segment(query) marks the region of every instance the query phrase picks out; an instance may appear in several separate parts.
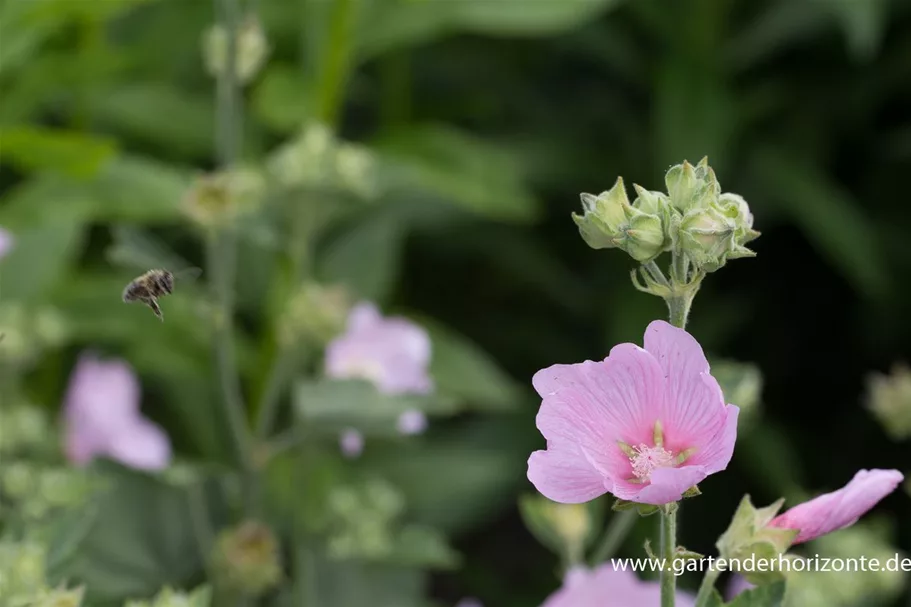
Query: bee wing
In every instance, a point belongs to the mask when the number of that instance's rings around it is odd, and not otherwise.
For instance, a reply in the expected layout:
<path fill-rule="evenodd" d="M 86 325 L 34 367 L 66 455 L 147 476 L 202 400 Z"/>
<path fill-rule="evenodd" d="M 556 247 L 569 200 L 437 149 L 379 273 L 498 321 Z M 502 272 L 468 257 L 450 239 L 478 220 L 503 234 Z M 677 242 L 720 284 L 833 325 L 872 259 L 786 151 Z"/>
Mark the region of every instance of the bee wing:
<path fill-rule="evenodd" d="M 192 282 L 202 274 L 202 269 L 197 267 L 188 267 L 172 273 L 175 281 L 186 282 Z"/>
<path fill-rule="evenodd" d="M 113 263 L 139 270 L 147 270 L 160 268 L 173 270 L 187 267 L 189 264 L 171 250 L 159 240 L 147 232 L 125 226 L 114 226 L 113 231 L 114 242 L 106 252 L 108 259 Z"/>

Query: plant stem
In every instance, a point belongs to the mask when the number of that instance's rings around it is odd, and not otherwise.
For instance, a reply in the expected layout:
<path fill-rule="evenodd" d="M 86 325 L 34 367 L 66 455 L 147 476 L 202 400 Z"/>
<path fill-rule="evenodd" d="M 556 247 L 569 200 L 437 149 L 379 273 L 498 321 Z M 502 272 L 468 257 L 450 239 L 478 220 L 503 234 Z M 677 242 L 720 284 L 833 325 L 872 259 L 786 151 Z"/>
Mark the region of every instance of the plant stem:
<path fill-rule="evenodd" d="M 696 607 L 707 607 L 717 580 L 720 575 L 720 571 L 713 568 L 710 568 L 706 573 L 701 583 L 696 599 Z"/>
<path fill-rule="evenodd" d="M 669 312 L 669 322 L 674 326 L 682 329 L 685 328 L 688 316 L 693 299 L 692 295 L 687 292 L 682 295 L 669 297 L 666 300 Z"/>
<path fill-rule="evenodd" d="M 351 54 L 351 33 L 354 23 L 354 0 L 334 0 L 329 27 L 328 40 L 321 71 L 319 90 L 318 117 L 326 124 L 332 126 L 336 124 L 342 103 L 342 97 L 350 68 Z"/>
<path fill-rule="evenodd" d="M 661 607 L 675 607 L 676 577 L 672 568 L 676 551 L 676 504 L 672 504 L 666 511 L 662 508 L 661 517 L 661 556 L 664 560 L 664 565 L 662 569 L 660 578 L 661 598 Z"/>
<path fill-rule="evenodd" d="M 638 518 L 638 512 L 634 509 L 616 512 L 612 517 L 605 531 L 602 539 L 592 556 L 592 565 L 595 566 L 602 563 L 615 554 L 628 534 L 634 526 Z"/>
<path fill-rule="evenodd" d="M 240 386 L 240 379 L 234 354 L 233 315 L 234 298 L 233 293 L 236 265 L 236 245 L 233 233 L 229 228 L 219 227 L 212 229 L 208 237 L 207 266 L 216 301 L 214 313 L 215 355 L 225 412 L 234 442 L 238 460 L 244 472 L 248 474 L 251 467 L 251 448 L 244 404 Z M 217 77 L 217 117 L 216 150 L 219 167 L 229 170 L 238 160 L 240 149 L 241 117 L 238 84 L 235 72 L 236 58 L 236 36 L 239 20 L 239 8 L 237 0 L 215 0 L 218 18 L 227 35 L 227 47 L 226 69 Z"/>

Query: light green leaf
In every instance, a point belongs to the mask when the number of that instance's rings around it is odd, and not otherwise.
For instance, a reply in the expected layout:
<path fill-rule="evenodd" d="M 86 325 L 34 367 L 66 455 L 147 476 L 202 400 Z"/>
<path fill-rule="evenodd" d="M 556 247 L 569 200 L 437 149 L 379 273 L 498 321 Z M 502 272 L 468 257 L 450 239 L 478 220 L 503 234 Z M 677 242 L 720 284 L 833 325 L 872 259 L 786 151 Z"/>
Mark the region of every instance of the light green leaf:
<path fill-rule="evenodd" d="M 419 569 L 370 564 L 354 561 L 324 561 L 313 558 L 310 580 L 315 580 L 315 590 L 319 597 L 318 604 L 329 606 L 414 607 L 425 607 L 424 596 L 427 576 Z M 300 606 L 300 601 L 288 601 L 287 606 Z"/>
<path fill-rule="evenodd" d="M 460 563 L 460 555 L 451 548 L 442 534 L 430 527 L 422 525 L 407 525 L 395 536 L 391 553 L 383 557 L 383 561 L 388 564 L 409 567 L 448 569 L 454 568 Z"/>
<path fill-rule="evenodd" d="M 138 82 L 106 90 L 93 97 L 94 114 L 98 123 L 133 139 L 158 146 L 163 150 L 192 158 L 203 158 L 209 155 L 213 146 L 214 120 L 215 113 L 213 100 L 208 96 L 194 95 L 164 82 Z"/>
<path fill-rule="evenodd" d="M 758 153 L 755 166 L 756 174 L 774 195 L 769 197 L 769 202 L 778 203 L 780 211 L 787 214 L 804 232 L 820 251 L 866 296 L 878 299 L 886 295 L 889 289 L 889 278 L 885 270 L 887 266 L 876 227 L 863 210 L 863 205 L 837 184 L 832 182 L 815 166 L 782 150 L 766 150 Z"/>
<path fill-rule="evenodd" d="M 91 177 L 114 155 L 116 149 L 113 141 L 85 135 L 77 132 L 59 130 L 33 126 L 17 126 L 0 128 L 0 158 L 26 172 L 45 171 L 56 172 L 75 177 Z"/>
<path fill-rule="evenodd" d="M 519 167 L 512 156 L 488 142 L 447 126 L 436 125 L 403 129 L 378 141 L 375 145 L 381 160 L 385 162 L 390 189 L 410 192 L 416 190 L 426 195 L 455 203 L 483 216 L 499 219 L 525 222 L 534 219 L 538 213 L 538 204 L 526 183 Z"/>
<path fill-rule="evenodd" d="M 359 219 L 333 238 L 318 255 L 317 262 L 318 274 L 325 282 L 341 284 L 348 288 L 355 296 L 377 302 L 385 301 L 394 286 L 399 272 L 399 264 L 406 227 L 393 215 L 380 212 Z"/>
<path fill-rule="evenodd" d="M 560 34 L 593 20 L 618 3 L 617 0 L 573 0 L 551 1 L 495 0 L 382 0 L 373 4 L 372 9 L 364 12 L 359 38 L 361 56 L 370 57 L 394 49 L 425 44 L 439 37 L 460 32 L 470 32 L 494 36 L 544 36 Z"/>
<path fill-rule="evenodd" d="M 106 221 L 153 222 L 171 220 L 179 216 L 182 198 L 189 184 L 190 174 L 158 161 L 136 156 L 123 156 L 112 162 L 95 178 L 92 189 L 98 201 L 94 214 L 95 219 Z"/>
<path fill-rule="evenodd" d="M 439 393 L 450 395 L 464 402 L 466 406 L 481 410 L 506 410 L 515 409 L 522 397 L 521 390 L 515 381 L 501 369 L 496 360 L 468 339 L 432 321 L 420 320 L 421 324 L 429 331 L 432 344 L 432 353 L 430 371 Z"/>
<path fill-rule="evenodd" d="M 773 584 L 760 586 L 756 588 L 748 590 L 738 595 L 732 602 L 728 604 L 728 607 L 781 607 L 784 599 L 786 585 L 784 581 Z"/>
<path fill-rule="evenodd" d="M 105 487 L 99 490 L 91 505 L 97 512 L 95 523 L 79 543 L 71 557 L 60 562 L 48 574 L 53 583 L 65 580 L 72 585 L 85 583 L 88 602 L 117 601 L 154 594 L 164 585 L 179 586 L 190 580 L 202 567 L 199 550 L 190 513 L 190 503 L 186 490 L 170 486 L 153 477 L 128 470 L 104 461 L 96 467 L 104 473 Z M 205 501 L 203 515 L 212 516 Z M 52 553 L 59 538 L 52 541 Z"/>
<path fill-rule="evenodd" d="M 300 127 L 311 115 L 311 93 L 300 69 L 289 64 L 274 64 L 267 68 L 252 94 L 252 109 L 256 116 L 271 128 L 281 132 L 290 132 Z"/>
<path fill-rule="evenodd" d="M 353 426 L 369 434 L 397 436 L 396 423 L 400 415 L 406 411 L 415 409 L 431 414 L 449 414 L 455 411 L 453 400 L 437 395 L 408 395 L 392 396 L 383 394 L 367 381 L 344 381 L 321 379 L 299 382 L 295 389 L 295 405 L 297 414 L 309 428 L 317 427 L 322 430 L 334 433 L 346 427 Z"/>

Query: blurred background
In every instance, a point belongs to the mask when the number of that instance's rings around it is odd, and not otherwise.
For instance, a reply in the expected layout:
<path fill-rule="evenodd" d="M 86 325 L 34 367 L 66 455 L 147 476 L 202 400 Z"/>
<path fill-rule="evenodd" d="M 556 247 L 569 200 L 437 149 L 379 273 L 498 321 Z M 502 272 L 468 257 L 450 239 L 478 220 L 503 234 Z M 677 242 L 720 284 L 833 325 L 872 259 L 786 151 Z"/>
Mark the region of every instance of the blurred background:
<path fill-rule="evenodd" d="M 667 316 L 663 301 L 632 289 L 628 256 L 587 248 L 569 214 L 580 209 L 579 193 L 607 191 L 617 178 L 660 191 L 669 165 L 708 157 L 725 191 L 742 194 L 755 216 L 757 258 L 734 261 L 705 280 L 687 326 L 709 353 L 732 401 L 748 410 L 729 471 L 710 477 L 681 513 L 682 543 L 707 555 L 745 492 L 760 506 L 785 496 L 790 504 L 843 485 L 861 468 L 911 469 L 911 376 L 897 367 L 911 352 L 908 171 L 911 166 L 911 3 L 901 0 L 633 0 L 61 0 L 1 0 L 0 5 L 0 225 L 14 241 L 0 263 L 1 418 L 0 525 L 8 543 L 34 537 L 51 555 L 46 582 L 87 583 L 86 605 L 113 605 L 150 596 L 166 585 L 189 589 L 207 580 L 184 493 L 198 496 L 214 533 L 239 520 L 243 501 L 211 345 L 232 306 L 234 352 L 250 421 L 268 396 L 276 363 L 302 343 L 276 387 L 279 438 L 301 425 L 307 436 L 267 465 L 261 488 L 292 590 L 269 590 L 260 604 L 294 604 L 305 580 L 323 579 L 316 605 L 451 605 L 471 595 L 490 607 L 538 606 L 560 583 L 558 558 L 526 529 L 517 501 L 534 490 L 525 477 L 525 460 L 543 441 L 533 423 L 539 402 L 530 385 L 532 373 L 551 364 L 603 358 L 616 342 L 640 342 L 647 322 Z M 437 396 L 425 434 L 404 438 L 378 428 L 359 458 L 343 458 L 336 439 L 341 421 L 316 403 L 323 348 L 350 304 L 365 299 L 430 330 Z M 17 443 L 22 407 L 45 412 L 36 440 L 59 444 L 57 423 L 73 365 L 84 350 L 126 360 L 142 381 L 142 411 L 170 435 L 177 464 L 159 479 L 101 462 L 90 468 L 119 489 L 87 498 L 88 510 L 72 508 L 38 486 L 39 470 L 68 474 L 60 453 Z M 909 495 L 900 489 L 863 523 L 804 551 L 855 556 L 911 550 Z M 804 605 L 907 605 L 903 574 L 856 573 L 809 584 L 830 593 Z M 121 289 L 167 253 L 170 264 L 200 266 L 204 276 L 162 301 L 164 324 L 143 306 L 121 304 Z M 212 25 L 238 23 L 238 79 L 223 78 L 226 44 Z M 619 553 L 638 556 L 656 521 L 639 520 Z M 329 402 L 352 402 L 354 424 L 370 399 L 329 392 Z M 415 543 L 398 542 L 406 525 L 420 527 Z M 377 521 L 368 533 L 346 518 Z"/>

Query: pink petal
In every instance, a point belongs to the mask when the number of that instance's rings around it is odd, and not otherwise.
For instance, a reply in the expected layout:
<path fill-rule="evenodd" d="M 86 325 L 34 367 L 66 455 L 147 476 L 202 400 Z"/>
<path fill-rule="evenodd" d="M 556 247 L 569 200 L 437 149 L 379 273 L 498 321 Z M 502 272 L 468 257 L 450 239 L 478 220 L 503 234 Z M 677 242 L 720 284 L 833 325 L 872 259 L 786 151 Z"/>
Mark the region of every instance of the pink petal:
<path fill-rule="evenodd" d="M 356 458 L 361 454 L 364 448 L 364 437 L 358 430 L 349 428 L 342 432 L 339 439 L 339 444 L 343 455 L 348 458 Z"/>
<path fill-rule="evenodd" d="M 662 368 L 666 382 L 665 408 L 660 415 L 666 434 L 666 440 L 673 449 L 683 449 L 695 446 L 702 448 L 719 432 L 725 423 L 723 394 L 716 380 L 711 376 L 708 362 L 699 343 L 688 333 L 663 321 L 652 321 L 646 330 L 644 339 L 645 349 L 655 356 Z"/>
<path fill-rule="evenodd" d="M 749 582 L 742 576 L 736 573 L 732 575 L 727 587 L 725 595 L 727 601 L 730 601 L 740 594 L 755 587 L 754 585 Z"/>
<path fill-rule="evenodd" d="M 739 414 L 739 408 L 733 405 L 726 405 L 724 412 L 724 423 L 717 433 L 704 446 L 700 448 L 686 461 L 686 465 L 699 465 L 704 466 L 708 475 L 724 470 L 732 458 L 737 434 L 737 426 Z"/>
<path fill-rule="evenodd" d="M 361 302 L 353 307 L 348 316 L 347 327 L 349 331 L 362 331 L 370 328 L 377 324 L 382 318 L 380 311 L 374 304 L 367 302 Z"/>
<path fill-rule="evenodd" d="M 603 477 L 578 450 L 574 451 L 559 447 L 555 447 L 549 443 L 548 449 L 533 452 L 529 458 L 527 476 L 539 492 L 547 498 L 560 503 L 582 503 L 604 494 L 606 490 Z"/>
<path fill-rule="evenodd" d="M 639 503 L 661 505 L 680 500 L 685 491 L 705 479 L 708 474 L 703 466 L 697 466 L 686 465 L 676 468 L 656 468 L 650 475 L 650 483 L 644 486 L 628 483 L 624 484 L 622 489 L 615 485 L 615 490 L 611 492 L 618 497 Z M 639 488 L 634 492 L 627 491 L 630 486 Z"/>
<path fill-rule="evenodd" d="M 171 448 L 167 435 L 159 426 L 141 417 L 126 431 L 112 437 L 106 452 L 111 458 L 132 468 L 144 470 L 160 470 L 165 468 L 169 465 L 171 457 Z"/>
<path fill-rule="evenodd" d="M 0 228 L 0 258 L 3 258 L 12 248 L 14 243 L 14 239 L 10 233 L 4 229 Z"/>
<path fill-rule="evenodd" d="M 605 563 L 596 569 L 574 568 L 567 572 L 563 586 L 549 597 L 541 607 L 645 607 L 660 604 L 660 585 L 653 581 L 641 581 L 633 571 L 615 570 L 611 563 Z M 678 607 L 694 607 L 695 597 L 683 591 L 677 591 L 674 604 Z"/>
<path fill-rule="evenodd" d="M 831 532 L 850 526 L 886 496 L 893 492 L 905 477 L 897 470 L 875 470 L 860 470 L 846 486 L 836 491 L 821 495 L 814 499 L 792 508 L 772 520 L 768 525 L 774 527 L 801 530 L 793 543 L 797 544 L 811 540 Z"/>

